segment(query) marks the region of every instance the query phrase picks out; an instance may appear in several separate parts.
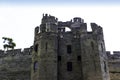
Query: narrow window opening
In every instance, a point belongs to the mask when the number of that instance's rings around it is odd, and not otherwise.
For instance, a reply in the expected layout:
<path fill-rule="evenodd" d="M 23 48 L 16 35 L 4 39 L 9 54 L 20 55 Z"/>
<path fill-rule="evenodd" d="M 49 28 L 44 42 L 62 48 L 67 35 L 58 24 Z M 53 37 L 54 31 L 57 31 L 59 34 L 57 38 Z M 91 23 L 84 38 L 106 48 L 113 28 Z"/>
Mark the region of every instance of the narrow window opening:
<path fill-rule="evenodd" d="M 103 53 L 103 44 L 101 42 L 101 50 Z"/>
<path fill-rule="evenodd" d="M 107 72 L 107 68 L 105 60 L 104 63 L 104 71 Z"/>
<path fill-rule="evenodd" d="M 72 62 L 67 62 L 67 71 L 72 71 Z"/>
<path fill-rule="evenodd" d="M 61 61 L 61 56 L 58 56 L 58 61 Z"/>
<path fill-rule="evenodd" d="M 77 60 L 80 61 L 81 61 L 81 56 L 77 56 Z"/>
<path fill-rule="evenodd" d="M 45 48 L 47 52 L 48 47 L 48 43 L 46 41 Z"/>
<path fill-rule="evenodd" d="M 94 50 L 94 43 L 92 41 L 91 44 L 92 50 Z"/>
<path fill-rule="evenodd" d="M 34 72 L 36 72 L 38 68 L 38 62 L 36 60 L 34 63 L 33 70 L 34 68 Z"/>
<path fill-rule="evenodd" d="M 34 47 L 34 51 L 37 52 L 38 52 L 38 45 L 37 43 Z"/>
<path fill-rule="evenodd" d="M 67 53 L 70 54 L 72 53 L 71 46 L 72 45 L 67 45 Z"/>
<path fill-rule="evenodd" d="M 49 32 L 49 29 L 46 29 L 46 32 Z"/>

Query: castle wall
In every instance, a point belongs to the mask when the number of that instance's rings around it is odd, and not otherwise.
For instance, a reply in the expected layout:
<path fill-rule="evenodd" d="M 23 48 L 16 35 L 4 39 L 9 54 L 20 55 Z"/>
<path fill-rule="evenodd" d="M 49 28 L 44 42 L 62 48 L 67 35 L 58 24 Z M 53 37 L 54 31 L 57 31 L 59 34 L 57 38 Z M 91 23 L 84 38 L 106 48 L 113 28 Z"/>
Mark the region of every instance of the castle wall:
<path fill-rule="evenodd" d="M 119 54 L 120 51 L 113 51 L 113 53 L 112 55 L 110 51 L 107 51 L 108 55 L 107 53 L 108 59 L 109 65 L 108 63 L 110 74 L 110 79 L 113 80 L 120 80 L 120 52 Z"/>
<path fill-rule="evenodd" d="M 26 49 L 23 50 L 25 51 L 21 51 L 21 49 L 10 50 L 6 52 L 2 51 L 0 51 L 0 80 L 30 80 L 30 78 L 31 74 L 30 76 L 31 70 L 30 72 L 31 68 L 30 66 L 31 64 L 31 55 L 30 48 L 26 48 Z"/>
<path fill-rule="evenodd" d="M 30 48 L 26 48 L 22 51 L 19 49 L 9 50 L 5 52 L 1 50 L 0 51 L 0 80 L 109 80 L 111 78 L 111 80 L 120 80 L 120 51 L 113 51 L 114 54 L 110 54 L 110 51 L 106 51 L 105 48 L 104 38 L 103 33 L 102 27 L 101 27 L 94 23 L 91 23 L 91 25 L 92 31 L 90 32 L 87 31 L 87 24 L 83 22 L 85 21 L 82 19 L 77 17 L 70 21 L 64 22 L 58 22 L 56 17 L 52 16 L 45 14 L 47 15 L 43 15 L 42 23 L 41 25 L 36 27 L 35 29 L 34 46 Z M 68 27 L 72 31 L 66 32 L 65 28 Z M 110 78 L 109 77 L 109 72 L 110 74 Z M 108 68 L 109 65 L 109 70 Z"/>
<path fill-rule="evenodd" d="M 85 80 L 93 80 L 91 79 L 98 80 L 103 80 L 101 79 L 105 80 L 109 80 L 109 73 L 107 65 L 107 62 L 105 54 L 105 50 L 103 47 L 103 52 L 101 49 L 102 45 L 101 47 L 101 42 L 104 46 L 103 41 L 104 40 L 98 40 L 98 38 L 96 38 L 100 35 L 95 35 L 93 31 L 92 33 L 84 34 L 83 33 L 83 37 L 81 41 L 82 53 L 82 59 L 83 75 Z"/>
<path fill-rule="evenodd" d="M 1 59 L 0 57 L 0 80 L 18 80 L 16 79 L 23 80 L 30 80 L 30 76 L 31 62 L 31 52 L 30 54 L 28 49 L 27 48 L 26 53 L 24 51 L 24 56 L 22 52 L 21 54 L 21 49 L 15 49 L 17 50 L 9 51 L 7 52 L 14 52 L 11 54 L 12 53 L 8 53 L 8 55 L 4 53 L 5 52 L 1 50 L 0 53 L 1 57 L 0 55 Z M 120 80 L 120 59 L 116 58 L 116 55 L 115 58 L 113 53 L 112 55 L 110 51 L 105 52 L 110 54 L 106 55 L 108 56 L 108 63 L 109 61 L 108 66 L 109 64 L 110 78 L 112 80 Z M 80 47 L 77 45 L 75 45 L 79 43 L 75 42 L 79 39 L 76 39 L 76 41 L 71 41 L 75 43 L 73 43 L 76 47 Z M 77 52 L 79 55 L 80 51 L 79 53 L 80 49 L 78 48 L 77 48 L 74 50 L 79 52 Z M 61 62 L 60 60 L 59 64 L 60 66 L 63 60 L 63 58 L 61 55 Z M 61 54 L 62 53 L 65 52 L 62 50 L 62 52 L 61 51 L 61 48 L 60 50 Z M 12 54 L 14 53 L 14 55 L 16 51 L 16 55 L 13 56 Z M 75 61 L 77 61 L 77 57 L 76 55 Z M 63 45 L 60 42 L 61 46 Z M 92 72 L 96 70 L 91 69 L 93 70 Z M 63 47 L 66 48 L 66 47 L 67 46 Z M 93 57 L 90 58 L 93 59 Z M 66 68 L 66 65 L 64 67 Z M 96 68 L 98 68 L 97 65 Z M 63 38 L 62 40 L 64 41 Z M 66 71 L 67 69 L 65 69 L 65 70 Z M 117 57 L 119 57 L 118 55 Z M 91 65 L 90 63 L 89 65 Z M 59 70 L 61 70 L 60 68 Z M 66 49 L 65 50 L 66 52 Z"/>
<path fill-rule="evenodd" d="M 73 34 L 71 33 L 73 32 L 68 32 L 64 33 L 64 32 L 60 34 L 63 35 L 63 37 L 59 37 L 58 44 L 59 48 L 58 49 L 58 79 L 61 80 L 72 80 L 77 79 L 75 80 L 80 80 L 82 79 L 81 70 L 81 61 L 80 46 L 80 42 L 79 40 L 81 39 L 77 38 L 74 38 Z"/>
<path fill-rule="evenodd" d="M 80 80 L 94 80 L 92 79 L 99 80 L 109 80 L 109 70 L 107 64 L 107 58 L 105 50 L 104 38 L 103 34 L 102 27 L 101 27 L 94 23 L 91 23 L 91 25 L 92 31 L 90 32 L 87 31 L 87 25 L 88 24 L 84 23 L 83 19 L 77 17 L 73 19 L 73 21 L 62 22 L 58 22 L 57 19 L 53 16 L 47 15 L 46 13 L 45 17 L 43 14 L 42 22 L 39 29 L 39 27 L 36 27 L 35 30 L 35 35 L 33 55 L 32 61 L 32 77 L 31 75 L 32 80 L 57 80 L 75 80 L 73 79 Z M 65 29 L 67 27 L 71 29 L 71 31 L 70 32 L 66 32 Z"/>
<path fill-rule="evenodd" d="M 45 79 L 49 80 L 47 79 L 52 80 L 57 80 L 57 44 L 56 46 L 57 42 L 57 38 L 56 34 L 52 33 L 54 34 L 51 33 L 52 35 L 47 34 L 49 35 L 43 34 L 43 36 L 40 40 L 40 43 L 43 44 L 39 46 L 43 49 L 38 50 L 40 51 L 38 54 L 39 59 L 38 60 L 39 64 L 39 68 L 38 72 L 39 76 L 39 80 L 47 80 Z"/>
<path fill-rule="evenodd" d="M 56 29 L 56 24 L 55 24 L 57 19 L 54 18 L 56 17 L 50 16 L 45 15 L 44 17 L 43 15 L 42 24 L 39 26 L 41 26 L 40 29 L 40 34 L 39 31 L 39 27 L 36 27 L 35 30 L 35 35 L 34 48 L 32 54 L 33 55 L 32 60 L 32 65 L 31 80 L 57 80 L 58 76 L 57 75 L 57 49 L 58 47 L 56 30 L 57 28 Z"/>

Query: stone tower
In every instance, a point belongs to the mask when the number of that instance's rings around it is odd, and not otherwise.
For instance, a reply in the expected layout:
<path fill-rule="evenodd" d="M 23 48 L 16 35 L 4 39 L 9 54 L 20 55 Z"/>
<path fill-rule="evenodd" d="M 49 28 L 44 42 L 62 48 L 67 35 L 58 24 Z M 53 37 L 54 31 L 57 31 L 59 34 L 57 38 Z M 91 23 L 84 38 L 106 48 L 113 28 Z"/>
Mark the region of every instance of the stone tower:
<path fill-rule="evenodd" d="M 58 19 L 53 16 L 51 16 L 46 14 L 44 15 L 43 13 L 43 19 L 42 17 L 41 25 L 36 27 L 35 29 L 34 46 L 32 54 L 32 58 L 31 75 L 31 80 L 109 80 L 109 73 L 107 63 L 107 58 L 105 50 L 105 46 L 104 42 L 103 33 L 102 27 L 101 27 L 94 23 L 91 23 L 91 25 L 92 31 L 90 32 L 87 31 L 87 25 L 88 24 L 84 23 L 84 20 L 78 17 L 75 17 L 73 20 L 65 22 L 58 21 Z M 68 28 L 71 30 L 67 31 L 66 32 L 66 28 Z"/>

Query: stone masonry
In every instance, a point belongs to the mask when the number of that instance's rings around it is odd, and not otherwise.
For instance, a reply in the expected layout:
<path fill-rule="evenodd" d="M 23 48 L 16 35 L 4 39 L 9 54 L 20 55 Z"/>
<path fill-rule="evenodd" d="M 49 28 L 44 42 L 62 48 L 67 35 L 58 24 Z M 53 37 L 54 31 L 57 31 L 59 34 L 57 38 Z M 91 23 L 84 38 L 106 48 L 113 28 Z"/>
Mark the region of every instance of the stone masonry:
<path fill-rule="evenodd" d="M 30 65 L 31 67 L 31 61 L 32 63 L 31 59 L 32 55 L 31 57 L 31 52 L 30 50 L 32 49 L 28 48 L 25 48 L 22 52 L 21 49 L 19 49 L 9 50 L 5 52 L 1 50 L 0 51 L 0 80 L 30 80 L 31 73 L 31 69 Z"/>
<path fill-rule="evenodd" d="M 24 50 L 19 49 L 9 50 L 5 52 L 2 50 L 0 50 L 0 80 L 41 80 L 39 79 L 45 80 L 47 79 L 52 80 L 50 79 L 62 80 L 66 79 L 67 80 L 69 79 L 74 80 L 82 79 L 87 80 L 91 80 L 95 79 L 100 80 L 109 80 L 109 74 L 110 72 L 110 79 L 113 80 L 120 80 L 120 51 L 114 51 L 112 55 L 110 51 L 106 51 L 108 58 L 109 59 L 106 58 L 104 42 L 103 36 L 102 29 L 101 27 L 94 23 L 91 23 L 92 31 L 88 33 L 86 23 L 84 23 L 83 19 L 79 18 L 78 17 L 73 19 L 72 21 L 62 22 L 59 21 L 53 16 L 44 15 L 42 21 L 41 26 L 36 27 L 35 30 L 35 38 L 33 47 L 29 48 L 25 48 Z M 65 31 L 66 27 L 70 28 L 72 30 L 70 31 Z M 108 59 L 109 73 L 108 72 L 107 61 Z M 105 66 L 106 63 L 106 68 Z"/>
<path fill-rule="evenodd" d="M 108 63 L 110 74 L 110 79 L 113 80 L 120 80 L 120 51 L 113 51 L 113 55 L 110 51 L 106 51 L 108 58 L 109 65 Z"/>
<path fill-rule="evenodd" d="M 53 16 L 45 14 L 45 16 L 43 13 L 43 17 L 40 26 L 37 26 L 35 29 L 35 33 L 33 49 L 32 56 L 32 61 L 31 76 L 31 80 L 109 80 L 109 70 L 107 65 L 108 65 L 104 42 L 103 33 L 102 27 L 99 26 L 95 23 L 91 23 L 92 32 L 87 31 L 87 25 L 82 18 L 77 17 L 73 18 L 73 20 L 65 22 L 58 21 L 58 19 Z M 66 27 L 70 29 L 72 31 L 65 31 Z"/>
<path fill-rule="evenodd" d="M 30 75 L 31 77 L 31 62 L 32 64 L 31 57 L 32 59 L 31 50 L 30 52 L 31 48 L 25 48 L 25 50 L 21 51 L 21 49 L 17 49 L 10 51 L 12 50 L 5 52 L 1 50 L 0 51 L 0 80 L 31 80 Z M 107 53 L 108 58 L 108 62 L 110 77 L 111 80 L 120 80 L 120 56 L 115 56 L 117 55 L 113 53 L 112 55 L 110 51 L 105 52 Z M 120 51 L 116 51 L 114 52 L 118 52 Z M 120 54 L 119 52 L 118 55 Z"/>

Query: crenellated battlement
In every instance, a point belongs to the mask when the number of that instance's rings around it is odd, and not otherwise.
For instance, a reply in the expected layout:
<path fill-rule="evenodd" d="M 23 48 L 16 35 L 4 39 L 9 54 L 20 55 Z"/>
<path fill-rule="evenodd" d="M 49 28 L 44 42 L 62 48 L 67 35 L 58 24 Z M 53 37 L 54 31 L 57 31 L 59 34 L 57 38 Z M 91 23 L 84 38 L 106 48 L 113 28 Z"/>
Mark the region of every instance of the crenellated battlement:
<path fill-rule="evenodd" d="M 91 23 L 91 27 L 93 32 L 97 34 L 103 34 L 103 30 L 101 26 L 99 26 L 95 23 Z"/>
<path fill-rule="evenodd" d="M 75 33 L 73 32 L 86 33 L 86 34 L 89 33 L 90 34 L 103 35 L 103 31 L 101 26 L 97 25 L 96 23 L 92 23 L 90 24 L 91 26 L 92 31 L 91 32 L 87 31 L 87 23 L 84 22 L 84 19 L 83 19 L 79 17 L 75 17 L 69 21 L 64 22 L 60 21 L 58 21 L 58 19 L 53 16 L 47 14 L 43 14 L 43 16 L 42 20 L 41 25 L 36 27 L 35 30 L 35 36 L 40 33 L 48 32 L 52 32 L 59 33 L 67 31 L 66 29 L 65 31 L 66 27 L 70 29 L 71 31 L 71 32 Z"/>
<path fill-rule="evenodd" d="M 55 23 L 59 20 L 53 16 L 46 14 L 44 15 L 43 13 L 42 24 L 51 23 Z"/>
<path fill-rule="evenodd" d="M 120 61 L 120 51 L 116 51 L 110 52 L 112 51 L 106 51 L 106 53 L 108 57 L 109 60 L 115 60 L 119 59 Z"/>
<path fill-rule="evenodd" d="M 0 58 L 10 56 L 18 56 L 31 55 L 31 50 L 33 49 L 29 48 L 24 48 L 23 50 L 21 49 L 15 49 L 6 51 L 0 50 Z"/>

